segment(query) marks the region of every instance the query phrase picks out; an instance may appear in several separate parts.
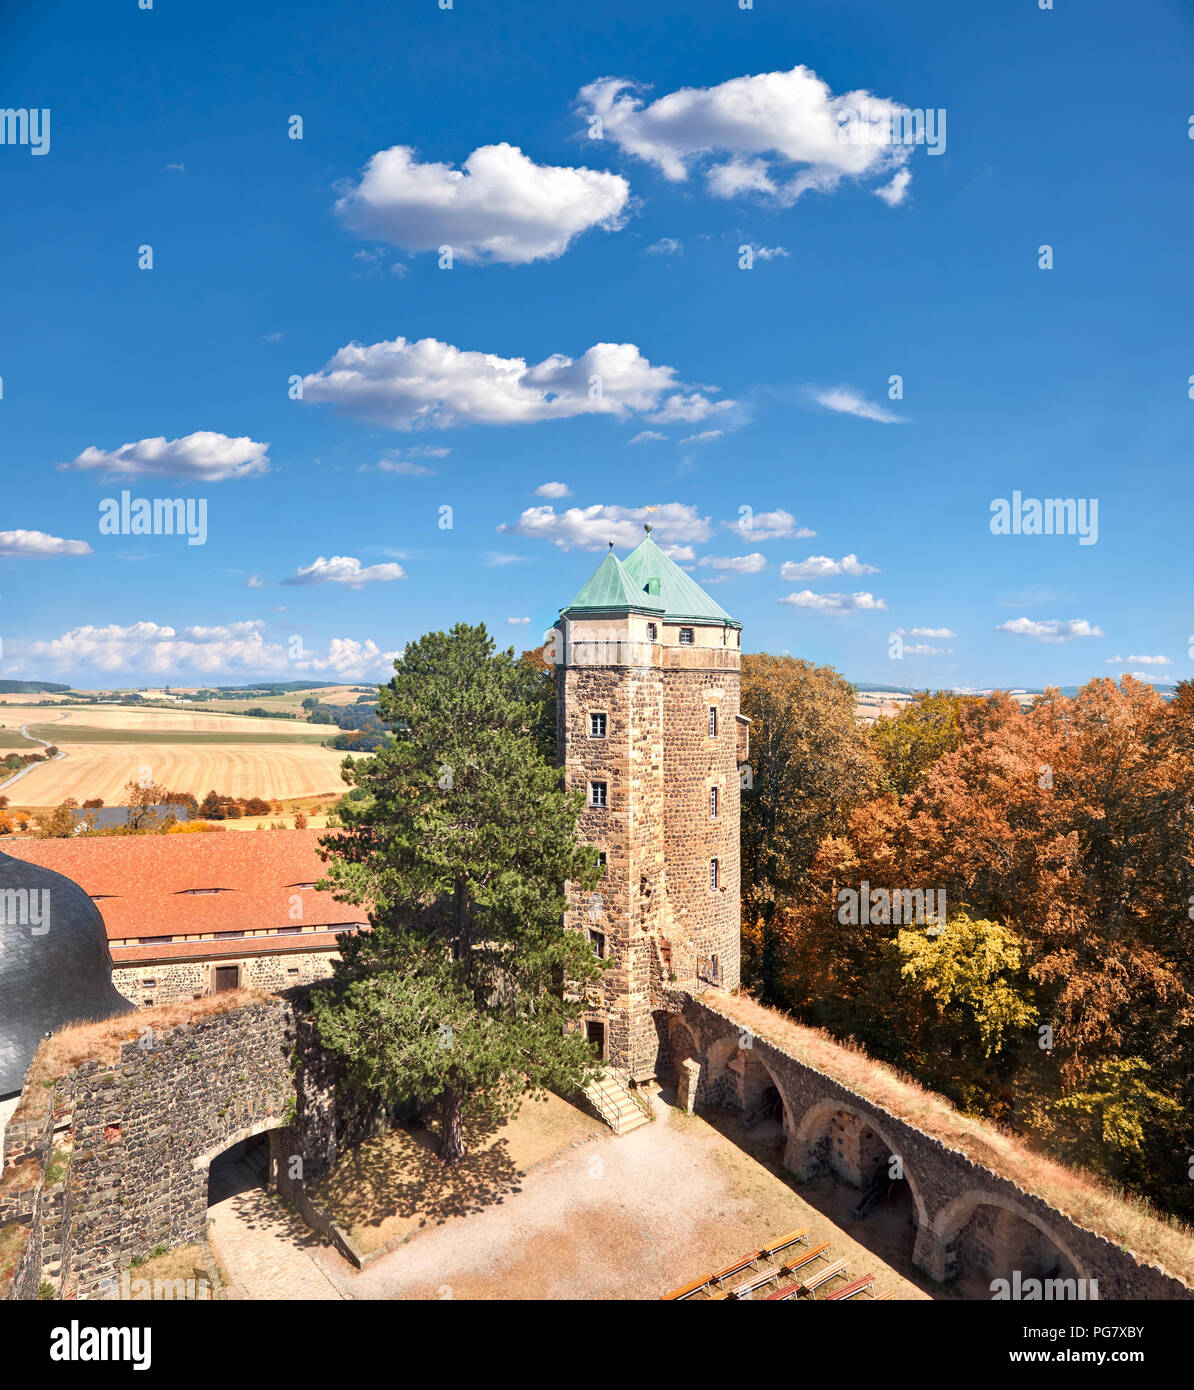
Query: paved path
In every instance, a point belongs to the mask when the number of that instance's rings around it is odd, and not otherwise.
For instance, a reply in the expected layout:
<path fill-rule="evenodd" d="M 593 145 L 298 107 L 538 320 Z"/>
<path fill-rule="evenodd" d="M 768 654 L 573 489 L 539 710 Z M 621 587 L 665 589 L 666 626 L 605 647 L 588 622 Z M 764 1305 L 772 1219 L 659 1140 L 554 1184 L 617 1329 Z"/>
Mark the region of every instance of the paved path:
<path fill-rule="evenodd" d="M 337 1300 L 344 1297 L 312 1257 L 322 1241 L 279 1199 L 269 1197 L 263 1187 L 253 1186 L 219 1200 L 209 1208 L 209 1240 L 227 1279 L 225 1294 L 229 1299 L 250 1300 L 292 1299 L 305 1300 Z"/>

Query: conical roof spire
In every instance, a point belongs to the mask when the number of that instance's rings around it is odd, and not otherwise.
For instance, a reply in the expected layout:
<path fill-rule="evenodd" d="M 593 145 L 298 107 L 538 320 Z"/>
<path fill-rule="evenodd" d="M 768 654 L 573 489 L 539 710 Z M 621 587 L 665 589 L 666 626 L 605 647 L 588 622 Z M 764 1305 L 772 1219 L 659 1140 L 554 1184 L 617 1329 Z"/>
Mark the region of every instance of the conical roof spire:
<path fill-rule="evenodd" d="M 613 541 L 610 549 L 587 582 L 569 605 L 560 611 L 563 615 L 572 616 L 585 613 L 638 612 L 661 614 L 663 610 L 658 598 L 645 592 L 632 578 L 613 552 Z"/>

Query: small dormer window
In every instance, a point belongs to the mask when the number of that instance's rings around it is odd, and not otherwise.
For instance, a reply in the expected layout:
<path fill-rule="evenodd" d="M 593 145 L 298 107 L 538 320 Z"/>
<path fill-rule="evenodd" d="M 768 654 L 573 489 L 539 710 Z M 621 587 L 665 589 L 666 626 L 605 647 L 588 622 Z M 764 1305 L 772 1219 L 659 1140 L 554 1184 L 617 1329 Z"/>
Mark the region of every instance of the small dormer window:
<path fill-rule="evenodd" d="M 679 630 L 679 641 L 681 645 L 693 645 L 694 641 L 694 629 L 690 627 L 681 627 Z"/>
<path fill-rule="evenodd" d="M 591 738 L 605 738 L 607 730 L 607 715 L 603 712 L 592 712 L 589 716 L 589 733 Z"/>

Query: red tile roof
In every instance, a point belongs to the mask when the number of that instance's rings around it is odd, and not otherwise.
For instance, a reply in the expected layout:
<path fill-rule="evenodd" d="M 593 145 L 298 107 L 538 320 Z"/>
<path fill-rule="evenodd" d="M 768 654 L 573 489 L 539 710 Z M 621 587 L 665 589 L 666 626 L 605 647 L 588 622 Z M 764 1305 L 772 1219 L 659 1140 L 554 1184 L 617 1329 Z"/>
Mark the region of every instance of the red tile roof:
<path fill-rule="evenodd" d="M 224 953 L 253 954 L 334 945 L 334 930 L 368 922 L 363 907 L 336 901 L 330 893 L 300 887 L 323 878 L 327 868 L 316 849 L 323 830 L 272 830 L 133 836 L 0 840 L 0 852 L 55 870 L 74 880 L 97 902 L 117 963 Z M 123 941 L 156 937 L 197 937 L 210 934 L 230 940 L 168 942 L 124 947 Z M 236 934 L 283 927 L 290 929 L 285 936 L 245 937 Z M 299 933 L 297 927 L 324 927 L 322 933 Z"/>

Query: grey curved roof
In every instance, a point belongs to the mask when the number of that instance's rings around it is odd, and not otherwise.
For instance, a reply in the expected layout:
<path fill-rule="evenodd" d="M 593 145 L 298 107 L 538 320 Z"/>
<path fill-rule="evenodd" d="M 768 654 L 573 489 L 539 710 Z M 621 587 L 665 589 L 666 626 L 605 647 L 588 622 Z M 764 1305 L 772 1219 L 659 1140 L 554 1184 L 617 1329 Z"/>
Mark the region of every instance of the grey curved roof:
<path fill-rule="evenodd" d="M 117 991 L 112 981 L 112 964 L 105 926 L 96 905 L 78 884 L 61 874 L 0 852 L 0 1096 L 20 1090 L 30 1061 L 44 1035 L 72 1022 L 97 1020 L 132 1011 L 133 1005 Z"/>

